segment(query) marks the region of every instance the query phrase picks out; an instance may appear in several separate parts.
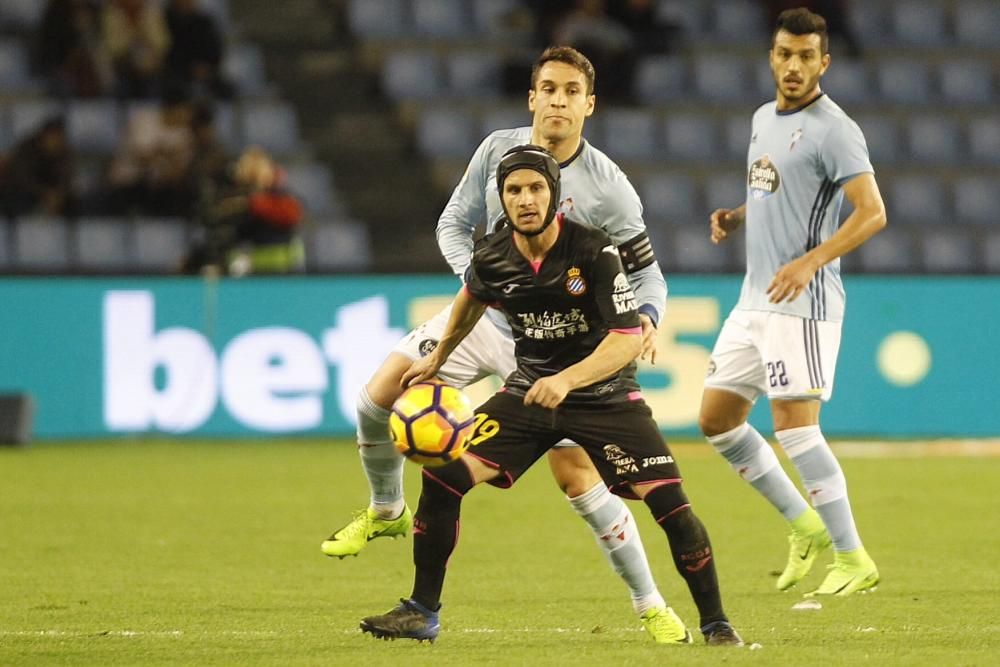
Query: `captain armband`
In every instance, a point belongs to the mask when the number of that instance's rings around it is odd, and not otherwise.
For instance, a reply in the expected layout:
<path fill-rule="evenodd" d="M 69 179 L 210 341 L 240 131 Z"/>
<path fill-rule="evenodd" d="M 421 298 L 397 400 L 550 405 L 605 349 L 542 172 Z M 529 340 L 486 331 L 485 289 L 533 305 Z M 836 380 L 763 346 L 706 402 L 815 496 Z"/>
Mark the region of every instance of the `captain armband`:
<path fill-rule="evenodd" d="M 629 240 L 617 246 L 624 269 L 628 274 L 644 268 L 656 262 L 655 254 L 646 232 L 642 232 Z"/>

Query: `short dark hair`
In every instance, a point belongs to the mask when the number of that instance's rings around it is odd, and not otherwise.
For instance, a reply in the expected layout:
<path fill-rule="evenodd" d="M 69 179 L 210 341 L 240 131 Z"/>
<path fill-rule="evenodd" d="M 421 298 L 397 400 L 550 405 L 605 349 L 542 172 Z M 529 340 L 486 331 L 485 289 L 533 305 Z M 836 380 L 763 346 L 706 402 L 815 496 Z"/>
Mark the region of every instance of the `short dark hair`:
<path fill-rule="evenodd" d="M 547 62 L 560 62 L 574 67 L 584 75 L 587 83 L 587 95 L 593 94 L 594 90 L 596 74 L 593 66 L 589 59 L 576 49 L 568 46 L 554 46 L 545 49 L 535 62 L 532 68 L 531 77 L 531 89 L 534 90 L 536 85 L 539 71 Z"/>
<path fill-rule="evenodd" d="M 815 13 L 804 7 L 782 11 L 778 17 L 774 32 L 772 34 L 772 40 L 771 44 L 773 49 L 775 37 L 779 31 L 784 30 L 794 35 L 818 34 L 820 38 L 821 48 L 821 55 L 828 53 L 829 43 L 826 20 L 820 15 Z"/>

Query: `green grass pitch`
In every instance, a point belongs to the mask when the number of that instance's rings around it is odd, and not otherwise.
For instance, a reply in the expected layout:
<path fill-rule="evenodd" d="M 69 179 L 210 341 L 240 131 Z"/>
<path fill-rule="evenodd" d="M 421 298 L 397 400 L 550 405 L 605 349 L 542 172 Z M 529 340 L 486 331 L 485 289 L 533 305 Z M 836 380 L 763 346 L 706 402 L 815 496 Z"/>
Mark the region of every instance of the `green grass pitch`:
<path fill-rule="evenodd" d="M 876 594 L 824 601 L 821 611 L 793 611 L 800 593 L 775 593 L 772 572 L 783 565 L 786 540 L 781 520 L 716 456 L 697 444 L 675 448 L 694 507 L 711 530 L 728 614 L 754 650 L 656 646 L 640 631 L 624 589 L 558 491 L 543 461 L 510 491 L 477 488 L 464 504 L 461 537 L 444 591 L 443 631 L 435 645 L 378 641 L 358 631 L 359 618 L 391 608 L 412 586 L 411 540 L 375 540 L 359 558 L 332 560 L 321 555 L 318 543 L 366 501 L 366 487 L 353 445 L 295 439 L 267 442 L 137 442 L 41 444 L 25 449 L 0 449 L 0 664 L 5 665 L 409 665 L 737 665 L 877 664 L 882 665 L 987 665 L 1000 661 L 1000 493 L 1000 458 L 845 458 L 843 462 L 863 538 L 884 577 Z M 665 538 L 641 504 L 632 504 L 660 589 L 690 626 L 698 624 L 694 608 L 670 560 Z M 417 466 L 407 463 L 408 499 L 415 508 L 419 483 Z M 805 583 L 819 583 L 829 556 Z"/>

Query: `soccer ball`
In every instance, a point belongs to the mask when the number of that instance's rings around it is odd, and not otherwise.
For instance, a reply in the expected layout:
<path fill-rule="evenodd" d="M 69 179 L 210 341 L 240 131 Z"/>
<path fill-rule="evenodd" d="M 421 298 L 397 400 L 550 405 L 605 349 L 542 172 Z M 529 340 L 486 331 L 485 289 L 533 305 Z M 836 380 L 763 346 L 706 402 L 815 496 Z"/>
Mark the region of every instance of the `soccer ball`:
<path fill-rule="evenodd" d="M 422 382 L 408 387 L 394 404 L 389 417 L 389 423 L 395 445 L 400 452 L 412 461 L 427 466 L 440 466 L 457 459 L 467 450 L 474 425 L 474 410 L 468 398 L 457 388 L 441 383 Z"/>

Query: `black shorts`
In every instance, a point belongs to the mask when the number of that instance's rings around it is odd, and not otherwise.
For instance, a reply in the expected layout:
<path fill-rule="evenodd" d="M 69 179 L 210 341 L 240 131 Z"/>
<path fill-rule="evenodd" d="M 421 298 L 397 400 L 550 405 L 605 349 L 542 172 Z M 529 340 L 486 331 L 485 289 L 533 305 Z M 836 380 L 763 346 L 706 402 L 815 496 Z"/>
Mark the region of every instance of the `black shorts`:
<path fill-rule="evenodd" d="M 566 438 L 573 440 L 584 448 L 604 481 L 613 492 L 628 497 L 635 497 L 628 485 L 651 486 L 680 482 L 680 472 L 646 404 L 642 400 L 611 403 L 598 403 L 582 406 L 560 406 L 556 410 L 524 405 L 522 397 L 500 392 L 477 409 L 477 423 L 468 452 L 489 466 L 499 470 L 501 475 L 489 482 L 495 486 L 508 488 L 557 442 Z"/>

